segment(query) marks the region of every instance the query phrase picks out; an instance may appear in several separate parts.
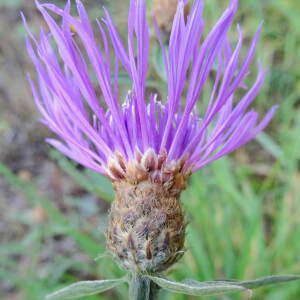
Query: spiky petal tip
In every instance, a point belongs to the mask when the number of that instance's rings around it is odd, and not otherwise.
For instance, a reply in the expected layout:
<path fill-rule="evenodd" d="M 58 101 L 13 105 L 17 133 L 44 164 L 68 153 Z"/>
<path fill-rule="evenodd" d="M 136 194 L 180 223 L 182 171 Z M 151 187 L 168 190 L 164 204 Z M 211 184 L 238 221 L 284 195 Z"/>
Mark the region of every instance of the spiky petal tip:
<path fill-rule="evenodd" d="M 30 81 L 35 101 L 43 117 L 42 121 L 61 138 L 60 140 L 48 139 L 49 143 L 68 156 L 81 164 L 98 172 L 108 174 L 107 166 L 116 153 L 120 153 L 127 163 L 133 160 L 137 149 L 143 154 L 152 149 L 158 155 L 163 151 L 167 153 L 166 163 L 185 158 L 185 169 L 192 168 L 193 172 L 248 142 L 264 129 L 272 117 L 276 108 L 275 106 L 266 114 L 262 121 L 258 122 L 258 113 L 248 109 L 259 91 L 264 80 L 264 71 L 260 66 L 257 78 L 253 85 L 246 90 L 243 84 L 253 60 L 260 29 L 256 33 L 245 57 L 241 58 L 243 39 L 243 32 L 238 28 L 238 42 L 232 51 L 227 36 L 237 9 L 237 1 L 231 1 L 228 7 L 206 38 L 202 38 L 204 23 L 202 16 L 203 0 L 195 0 L 186 21 L 184 15 L 184 7 L 187 1 L 179 1 L 171 33 L 168 50 L 161 44 L 166 68 L 168 96 L 165 101 L 158 101 L 156 95 L 150 95 L 149 100 L 145 90 L 148 67 L 149 39 L 145 0 L 131 0 L 128 21 L 128 45 L 125 47 L 107 11 L 102 21 L 98 21 L 95 31 L 80 0 L 76 1 L 79 18 L 70 15 L 70 1 L 63 10 L 52 4 L 36 4 L 49 27 L 50 33 L 41 32 L 39 41 L 31 33 L 27 41 L 28 52 L 36 68 L 37 78 L 37 85 Z M 132 91 L 127 94 L 124 104 L 120 104 L 118 84 L 119 68 L 125 69 L 132 81 Z M 210 76 L 215 78 L 208 105 L 203 105 L 200 112 L 196 109 L 204 84 L 208 81 Z M 244 89 L 244 95 L 240 100 L 236 99 L 236 91 Z M 61 17 L 62 23 L 57 23 L 50 14 Z M 101 37 L 101 46 L 96 41 L 96 35 Z M 109 46 L 110 41 L 113 46 L 113 55 Z M 96 92 L 99 86 L 102 97 Z M 187 84 L 187 93 L 183 92 Z"/>

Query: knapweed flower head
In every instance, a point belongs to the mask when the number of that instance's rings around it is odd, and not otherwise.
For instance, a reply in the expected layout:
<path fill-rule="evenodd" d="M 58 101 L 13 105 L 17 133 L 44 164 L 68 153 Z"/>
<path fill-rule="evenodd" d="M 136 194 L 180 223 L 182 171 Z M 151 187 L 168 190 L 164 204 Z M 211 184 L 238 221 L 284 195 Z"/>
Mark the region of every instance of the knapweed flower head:
<path fill-rule="evenodd" d="M 60 139 L 48 139 L 49 143 L 69 157 L 84 166 L 106 175 L 113 181 L 117 196 L 112 208 L 107 236 L 109 249 L 120 259 L 126 268 L 156 273 L 167 268 L 180 258 L 183 252 L 185 224 L 179 197 L 189 175 L 248 142 L 264 129 L 274 114 L 275 106 L 260 120 L 257 112 L 249 108 L 262 86 L 265 72 L 259 65 L 257 78 L 251 86 L 247 87 L 244 82 L 250 72 L 260 31 L 260 26 L 245 55 L 241 55 L 243 43 L 243 31 L 237 26 L 238 41 L 232 48 L 227 37 L 238 6 L 238 0 L 231 0 L 223 15 L 204 38 L 203 0 L 195 0 L 186 19 L 184 11 L 187 1 L 179 0 L 167 48 L 160 40 L 167 78 L 167 99 L 158 99 L 158 95 L 146 93 L 149 52 L 149 29 L 147 24 L 145 0 L 130 0 L 127 43 L 123 42 L 108 12 L 104 8 L 104 17 L 93 26 L 81 1 L 76 1 L 78 16 L 71 16 L 69 1 L 63 9 L 49 3 L 37 5 L 49 28 L 49 33 L 41 30 L 39 40 L 31 34 L 26 46 L 36 69 L 37 85 L 30 80 L 36 104 L 43 117 L 43 121 Z M 120 99 L 119 86 L 119 73 L 126 71 L 132 82 L 132 87 L 125 99 Z M 212 88 L 208 99 L 204 99 L 203 90 L 205 84 L 210 81 Z M 160 41 L 159 28 L 153 23 Z M 58 16 L 62 22 L 56 22 Z"/>

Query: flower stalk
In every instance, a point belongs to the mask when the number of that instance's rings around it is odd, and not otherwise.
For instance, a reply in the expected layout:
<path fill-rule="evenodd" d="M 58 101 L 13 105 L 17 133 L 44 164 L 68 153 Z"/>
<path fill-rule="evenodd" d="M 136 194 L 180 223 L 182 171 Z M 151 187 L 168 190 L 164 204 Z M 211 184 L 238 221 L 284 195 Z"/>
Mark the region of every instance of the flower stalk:
<path fill-rule="evenodd" d="M 144 276 L 138 275 L 133 275 L 130 282 L 129 287 L 129 298 L 133 300 L 153 300 L 157 299 L 157 297 L 159 290 L 159 286 L 155 283 L 149 278 Z"/>

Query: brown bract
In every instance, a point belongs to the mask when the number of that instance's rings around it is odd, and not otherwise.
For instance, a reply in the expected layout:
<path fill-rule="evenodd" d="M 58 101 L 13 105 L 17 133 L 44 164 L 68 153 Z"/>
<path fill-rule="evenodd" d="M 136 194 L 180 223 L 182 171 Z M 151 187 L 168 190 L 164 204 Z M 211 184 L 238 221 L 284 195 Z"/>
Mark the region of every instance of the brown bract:
<path fill-rule="evenodd" d="M 170 163 L 166 163 L 167 152 L 163 152 L 158 155 L 151 148 L 143 155 L 138 153 L 135 160 L 127 164 L 120 154 L 116 154 L 115 159 L 109 162 L 109 171 L 116 194 L 116 198 L 112 205 L 107 232 L 107 248 L 120 263 L 122 267 L 133 272 L 144 273 L 158 273 L 167 269 L 181 258 L 184 252 L 185 228 L 185 220 L 180 200 L 180 193 L 185 187 L 190 171 L 183 172 L 185 160 Z"/>
<path fill-rule="evenodd" d="M 168 34 L 171 32 L 172 27 L 173 19 L 176 13 L 178 2 L 178 0 L 153 0 L 153 14 L 155 17 L 158 26 L 163 33 Z M 185 16 L 187 16 L 189 12 L 189 7 L 187 4 L 185 7 Z"/>

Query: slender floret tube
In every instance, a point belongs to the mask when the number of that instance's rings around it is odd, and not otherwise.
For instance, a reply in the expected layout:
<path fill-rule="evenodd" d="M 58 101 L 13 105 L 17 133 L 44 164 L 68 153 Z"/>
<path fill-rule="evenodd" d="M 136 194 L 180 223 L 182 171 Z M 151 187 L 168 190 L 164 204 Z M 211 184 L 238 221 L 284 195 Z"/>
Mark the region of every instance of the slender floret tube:
<path fill-rule="evenodd" d="M 189 15 L 185 18 L 185 7 L 187 1 L 179 0 L 167 48 L 161 41 L 158 26 L 154 24 L 162 50 L 167 78 L 167 99 L 158 99 L 158 95 L 146 93 L 149 52 L 149 29 L 147 24 L 145 0 L 131 0 L 128 19 L 128 39 L 125 45 L 108 12 L 104 8 L 104 18 L 92 24 L 81 1 L 76 0 L 77 15 L 71 16 L 69 1 L 63 9 L 49 3 L 43 4 L 35 2 L 49 29 L 46 33 L 42 28 L 38 39 L 28 31 L 27 49 L 36 70 L 35 79 L 29 79 L 36 104 L 42 116 L 42 122 L 57 135 L 59 139 L 47 139 L 49 143 L 70 158 L 82 165 L 105 175 L 111 180 L 117 196 L 112 206 L 106 235 L 109 250 L 124 268 L 133 272 L 158 273 L 167 269 L 183 255 L 186 223 L 180 201 L 180 193 L 186 186 L 189 175 L 247 143 L 267 126 L 277 107 L 272 107 L 263 118 L 259 118 L 258 113 L 250 107 L 262 86 L 265 74 L 261 66 L 258 67 L 258 74 L 252 85 L 245 81 L 254 62 L 254 55 L 261 28 L 257 30 L 247 51 L 243 51 L 243 33 L 241 29 L 232 25 L 238 4 L 238 0 L 232 0 L 211 31 L 204 30 L 203 9 L 203 0 L 195 0 L 191 7 Z M 120 70 L 127 73 L 133 84 L 125 99 L 120 98 L 118 78 Z M 236 45 L 229 44 L 228 35 L 231 26 L 238 35 Z M 212 87 L 209 97 L 202 91 L 206 84 Z"/>

